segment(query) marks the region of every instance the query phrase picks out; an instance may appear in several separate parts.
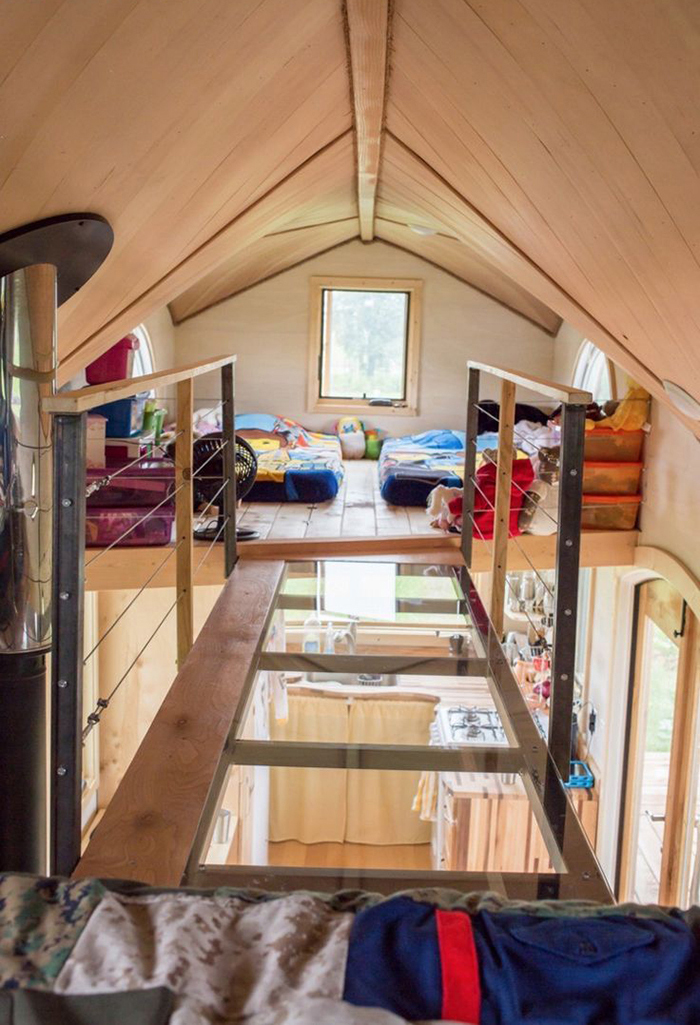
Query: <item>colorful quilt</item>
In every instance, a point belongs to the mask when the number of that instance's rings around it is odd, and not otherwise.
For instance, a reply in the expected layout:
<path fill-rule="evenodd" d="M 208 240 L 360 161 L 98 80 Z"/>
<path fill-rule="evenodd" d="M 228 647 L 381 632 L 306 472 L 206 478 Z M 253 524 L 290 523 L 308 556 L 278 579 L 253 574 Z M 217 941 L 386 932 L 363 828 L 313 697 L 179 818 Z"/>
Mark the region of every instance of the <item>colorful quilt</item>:
<path fill-rule="evenodd" d="M 294 420 L 267 414 L 244 414 L 236 416 L 236 432 L 249 442 L 258 455 L 258 470 L 255 484 L 248 497 L 250 501 L 260 500 L 318 502 L 330 500 L 336 496 L 344 476 L 340 442 L 336 436 L 308 430 Z"/>
<path fill-rule="evenodd" d="M 388 439 L 383 443 L 378 469 L 381 497 L 390 504 L 402 506 L 424 506 L 429 493 L 438 483 L 450 487 L 461 487 L 464 461 L 465 432 L 446 430 L 430 430 L 423 433 Z"/>
<path fill-rule="evenodd" d="M 492 893 L 463 894 L 447 889 L 415 890 L 390 898 L 364 892 L 270 894 L 255 889 L 165 890 L 106 880 L 66 880 L 0 874 L 0 1025 L 244 1025 L 400 1025 L 407 1022 L 453 1021 L 484 1025 L 653 1025 L 696 1025 L 700 1018 L 700 933 L 697 907 L 684 913 L 651 905 L 604 905 L 586 901 L 511 901 Z"/>

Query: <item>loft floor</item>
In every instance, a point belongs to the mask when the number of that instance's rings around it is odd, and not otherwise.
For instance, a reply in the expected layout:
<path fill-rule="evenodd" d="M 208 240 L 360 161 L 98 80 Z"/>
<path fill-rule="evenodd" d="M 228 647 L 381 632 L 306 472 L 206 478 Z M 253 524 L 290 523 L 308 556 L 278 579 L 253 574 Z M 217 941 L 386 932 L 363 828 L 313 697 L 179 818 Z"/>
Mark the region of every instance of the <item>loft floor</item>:
<path fill-rule="evenodd" d="M 403 536 L 436 534 L 422 508 L 390 506 L 380 497 L 376 461 L 362 459 L 345 461 L 345 478 L 337 496 L 333 501 L 310 505 L 302 503 L 243 502 L 238 521 L 239 525 L 257 530 L 261 539 L 284 539 Z"/>

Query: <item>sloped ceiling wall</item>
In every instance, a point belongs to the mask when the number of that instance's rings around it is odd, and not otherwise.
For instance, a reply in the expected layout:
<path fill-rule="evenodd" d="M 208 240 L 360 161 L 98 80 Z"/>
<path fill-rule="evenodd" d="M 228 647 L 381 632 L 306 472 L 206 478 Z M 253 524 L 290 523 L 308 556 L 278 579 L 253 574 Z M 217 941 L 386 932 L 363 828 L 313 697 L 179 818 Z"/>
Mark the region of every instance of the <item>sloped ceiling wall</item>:
<path fill-rule="evenodd" d="M 661 378 L 676 379 L 700 399 L 700 182 L 700 6 L 693 0 L 374 0 L 95 0 L 28 0 L 5 5 L 0 56 L 0 231 L 55 213 L 88 209 L 107 216 L 116 231 L 115 249 L 94 279 L 60 311 L 60 346 L 64 377 L 165 302 L 179 319 L 350 236 L 377 237 L 419 252 L 553 330 L 562 316 L 589 336 L 659 396 Z M 407 230 L 407 224 L 426 224 L 438 233 L 425 241 Z"/>

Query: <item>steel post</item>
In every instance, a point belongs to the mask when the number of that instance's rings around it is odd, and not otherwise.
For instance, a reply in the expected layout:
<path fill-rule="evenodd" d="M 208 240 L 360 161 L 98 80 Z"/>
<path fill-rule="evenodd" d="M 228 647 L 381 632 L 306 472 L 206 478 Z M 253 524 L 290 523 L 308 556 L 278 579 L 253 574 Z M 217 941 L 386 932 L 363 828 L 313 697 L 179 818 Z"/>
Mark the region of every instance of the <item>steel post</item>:
<path fill-rule="evenodd" d="M 563 408 L 561 426 L 560 474 L 555 596 L 551 702 L 550 709 L 549 748 L 556 766 L 564 782 L 568 781 L 570 772 L 572 724 L 575 672 L 583 474 L 585 423 L 586 408 L 582 405 L 565 404 Z"/>
<path fill-rule="evenodd" d="M 55 414 L 54 421 L 55 509 L 54 522 L 53 639 L 51 682 L 51 871 L 58 874 L 69 876 L 80 857 L 81 829 L 82 741 L 83 711 L 82 693 L 83 663 L 85 518 L 86 514 L 86 414 Z"/>

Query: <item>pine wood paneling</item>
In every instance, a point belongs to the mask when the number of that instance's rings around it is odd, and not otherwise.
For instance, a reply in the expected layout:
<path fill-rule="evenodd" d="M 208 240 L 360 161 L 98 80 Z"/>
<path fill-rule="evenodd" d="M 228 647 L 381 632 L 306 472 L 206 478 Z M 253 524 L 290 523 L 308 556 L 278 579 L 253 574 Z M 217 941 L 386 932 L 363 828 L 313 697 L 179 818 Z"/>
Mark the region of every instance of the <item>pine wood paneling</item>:
<path fill-rule="evenodd" d="M 104 337 L 115 339 L 182 289 L 182 284 L 167 295 L 152 289 L 178 266 L 352 124 L 341 13 L 325 0 L 238 0 L 169 0 L 168 4 L 145 0 L 65 0 L 60 6 L 14 3 L 3 13 L 3 29 L 20 47 L 0 87 L 0 105 L 4 112 L 0 161 L 0 231 L 54 213 L 90 209 L 107 217 L 115 231 L 115 245 L 104 268 L 61 311 L 60 351 L 62 358 L 113 321 L 113 330 Z M 320 195 L 319 182 L 307 181 L 311 198 Z M 283 208 L 288 216 L 297 204 L 287 195 Z M 131 306 L 123 328 L 117 315 Z M 352 149 L 347 152 L 347 171 L 352 174 Z"/>
<path fill-rule="evenodd" d="M 430 236 L 419 236 L 405 225 L 378 217 L 376 224 L 376 234 L 378 238 L 410 252 L 448 272 L 473 287 L 495 299 L 503 305 L 527 318 L 555 335 L 561 324 L 561 318 L 514 281 L 505 276 L 474 251 L 457 239 L 441 234 Z"/>
<path fill-rule="evenodd" d="M 268 279 L 306 260 L 357 236 L 358 223 L 353 211 L 354 197 L 349 193 L 347 200 L 347 217 L 327 224 L 307 226 L 265 236 L 225 261 L 170 303 L 171 316 L 176 324 L 222 301 L 255 284 Z"/>
<path fill-rule="evenodd" d="M 599 334 L 582 328 L 622 365 L 638 375 L 637 360 L 658 378 L 670 375 L 700 397 L 700 371 L 695 340 L 700 323 L 698 171 L 700 167 L 697 118 L 685 101 L 700 90 L 700 17 L 697 7 L 682 0 L 606 4 L 596 0 L 491 0 L 486 5 L 473 0 L 401 0 L 394 17 L 391 91 L 387 111 L 387 127 L 434 168 L 601 327 Z M 547 304 L 573 322 L 563 304 Z M 512 275 L 525 285 L 525 274 Z"/>

